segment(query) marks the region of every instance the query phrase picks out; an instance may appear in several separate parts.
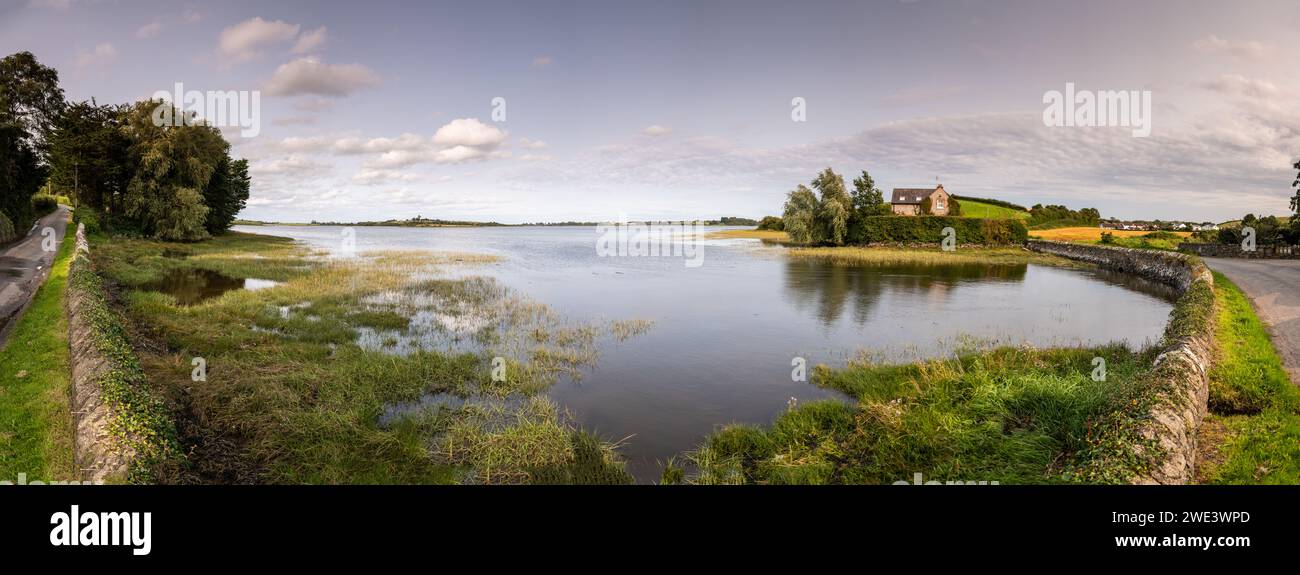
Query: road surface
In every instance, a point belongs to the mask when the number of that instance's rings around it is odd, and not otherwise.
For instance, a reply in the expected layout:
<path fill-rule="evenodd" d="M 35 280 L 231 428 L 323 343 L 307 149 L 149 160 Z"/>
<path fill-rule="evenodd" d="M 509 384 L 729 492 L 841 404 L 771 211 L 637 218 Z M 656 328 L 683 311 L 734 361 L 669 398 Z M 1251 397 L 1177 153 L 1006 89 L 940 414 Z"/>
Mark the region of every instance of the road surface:
<path fill-rule="evenodd" d="M 1254 302 L 1258 315 L 1270 328 L 1274 343 L 1293 383 L 1300 385 L 1300 260 L 1264 259 L 1202 258 L 1210 268 L 1225 275 L 1242 289 Z"/>
<path fill-rule="evenodd" d="M 44 217 L 29 231 L 23 240 L 0 249 L 0 347 L 4 344 L 15 320 L 30 301 L 36 290 L 45 280 L 66 231 L 69 209 L 60 205 L 56 211 Z M 48 227 L 55 231 L 54 242 L 46 242 L 43 230 Z M 50 244 L 54 251 L 45 250 Z"/>

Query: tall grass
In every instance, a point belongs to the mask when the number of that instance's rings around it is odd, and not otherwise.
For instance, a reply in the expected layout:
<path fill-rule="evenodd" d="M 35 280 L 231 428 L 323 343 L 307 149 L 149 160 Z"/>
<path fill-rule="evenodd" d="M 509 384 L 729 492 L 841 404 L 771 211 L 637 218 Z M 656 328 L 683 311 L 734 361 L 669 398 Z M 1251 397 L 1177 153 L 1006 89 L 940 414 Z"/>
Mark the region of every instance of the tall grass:
<path fill-rule="evenodd" d="M 792 483 L 805 484 L 850 483 L 879 484 L 911 479 L 916 472 L 937 481 L 996 481 L 1000 483 L 1054 483 L 1086 480 L 1076 472 L 1096 454 L 1090 424 L 1113 409 L 1146 370 L 1153 352 L 1134 352 L 1119 344 L 1099 347 L 1043 350 L 1003 348 L 905 365 L 853 364 L 839 371 L 818 367 L 813 383 L 852 395 L 857 404 L 828 401 L 793 406 L 768 428 L 741 425 L 723 428 L 708 438 L 698 450 L 688 455 L 696 470 L 690 480 L 699 483 Z M 1107 359 L 1107 372 L 1104 382 L 1092 378 L 1095 356 Z"/>

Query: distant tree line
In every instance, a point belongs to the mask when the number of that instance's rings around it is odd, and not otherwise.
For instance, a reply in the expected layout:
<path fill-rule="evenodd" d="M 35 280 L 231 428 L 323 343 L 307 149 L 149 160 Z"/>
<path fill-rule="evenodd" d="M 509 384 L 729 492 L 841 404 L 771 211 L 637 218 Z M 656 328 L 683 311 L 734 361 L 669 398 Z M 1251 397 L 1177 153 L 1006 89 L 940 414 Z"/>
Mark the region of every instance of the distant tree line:
<path fill-rule="evenodd" d="M 60 194 L 72 196 L 84 221 L 120 232 L 176 241 L 194 241 L 227 231 L 247 200 L 251 183 L 246 160 L 230 157 L 230 146 L 217 129 L 186 115 L 178 125 L 156 125 L 154 114 L 164 102 L 143 101 L 132 104 L 100 105 L 94 101 L 65 103 L 56 70 L 41 65 L 29 52 L 21 52 L 0 60 L 0 211 L 23 219 L 31 216 L 30 198 L 45 183 Z M 180 110 L 169 110 L 176 117 L 182 117 Z"/>
<path fill-rule="evenodd" d="M 1041 227 L 1048 225 L 1057 227 L 1084 226 L 1097 226 L 1101 221 L 1101 216 L 1098 210 L 1094 208 L 1085 208 L 1078 210 L 1072 210 L 1062 205 L 1049 205 L 1035 204 L 1029 211 L 1030 215 L 1029 222 L 1030 227 Z"/>

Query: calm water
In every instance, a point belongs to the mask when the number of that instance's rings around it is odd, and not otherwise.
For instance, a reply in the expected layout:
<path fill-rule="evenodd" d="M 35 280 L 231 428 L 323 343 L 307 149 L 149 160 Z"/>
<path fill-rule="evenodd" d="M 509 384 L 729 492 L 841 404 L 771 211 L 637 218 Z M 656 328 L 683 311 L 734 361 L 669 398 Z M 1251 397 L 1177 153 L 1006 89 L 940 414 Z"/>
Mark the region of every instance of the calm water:
<path fill-rule="evenodd" d="M 627 439 L 622 450 L 640 481 L 656 481 L 662 460 L 692 448 L 717 425 L 730 422 L 769 423 L 794 397 L 803 402 L 837 395 L 791 379 L 791 359 L 805 357 L 808 367 L 821 363 L 840 365 L 863 349 L 896 361 L 950 353 L 963 337 L 993 339 L 1007 344 L 1066 345 L 1125 341 L 1137 347 L 1158 340 L 1171 307 L 1169 291 L 1151 283 L 1102 272 L 1061 269 L 1039 265 L 857 268 L 783 257 L 781 248 L 750 240 L 706 240 L 702 267 L 688 268 L 681 258 L 597 257 L 593 227 L 463 228 L 355 228 L 356 250 L 411 249 L 488 253 L 503 256 L 503 262 L 475 268 L 473 273 L 487 275 L 575 320 L 653 319 L 653 328 L 625 342 L 601 342 L 599 361 L 579 382 L 561 381 L 550 394 L 573 412 L 581 424 L 608 439 Z M 342 247 L 342 227 L 256 226 L 237 230 L 291 237 L 330 251 Z"/>

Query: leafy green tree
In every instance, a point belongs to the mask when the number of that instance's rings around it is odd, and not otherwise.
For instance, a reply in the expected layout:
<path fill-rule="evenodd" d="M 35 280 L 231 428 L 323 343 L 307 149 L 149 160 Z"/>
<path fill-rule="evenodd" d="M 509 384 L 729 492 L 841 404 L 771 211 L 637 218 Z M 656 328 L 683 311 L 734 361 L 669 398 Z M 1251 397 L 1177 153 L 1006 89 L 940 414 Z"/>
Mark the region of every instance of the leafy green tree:
<path fill-rule="evenodd" d="M 883 196 L 883 192 L 875 186 L 874 181 L 867 171 L 863 170 L 860 177 L 853 179 L 852 205 L 854 212 L 862 217 L 866 217 L 889 214 L 889 210 Z"/>
<path fill-rule="evenodd" d="M 216 128 L 200 123 L 175 126 L 153 124 L 153 111 L 160 102 L 146 101 L 134 105 L 127 116 L 126 128 L 132 139 L 130 152 L 135 170 L 126 191 L 124 213 L 138 222 L 143 233 L 162 240 L 189 241 L 204 239 L 209 235 L 205 226 L 209 209 L 203 202 L 203 193 L 217 168 L 228 155 L 229 146 Z"/>
<path fill-rule="evenodd" d="M 25 230 L 32 215 L 31 198 L 44 182 L 48 171 L 45 162 L 46 143 L 53 121 L 64 107 L 63 92 L 59 86 L 57 71 L 40 64 L 30 52 L 22 52 L 0 59 L 0 213 L 4 214 L 14 228 Z"/>
<path fill-rule="evenodd" d="M 1292 167 L 1299 171 L 1292 185 L 1296 190 L 1295 194 L 1290 200 L 1290 207 L 1293 213 L 1289 225 L 1289 241 L 1293 244 L 1300 244 L 1300 161 L 1297 161 Z"/>
<path fill-rule="evenodd" d="M 227 155 L 222 160 L 205 189 L 203 200 L 208 209 L 205 226 L 208 233 L 213 235 L 223 233 L 229 229 L 238 213 L 244 208 L 249 195 L 251 180 L 248 173 L 248 163 L 246 159 L 233 160 Z"/>
<path fill-rule="evenodd" d="M 963 215 L 963 213 L 960 201 L 956 198 L 950 196 L 948 200 L 948 207 L 949 211 L 948 215 L 954 217 L 959 217 Z"/>
<path fill-rule="evenodd" d="M 839 245 L 844 243 L 848 233 L 848 220 L 853 208 L 852 200 L 847 190 L 843 177 L 835 173 L 828 167 L 820 173 L 811 183 L 812 188 L 818 191 L 820 195 L 817 213 L 817 225 L 822 229 L 821 242 Z"/>
<path fill-rule="evenodd" d="M 757 226 L 758 231 L 759 230 L 784 231 L 785 227 L 781 217 L 773 216 L 765 216 L 760 221 Z"/>
<path fill-rule="evenodd" d="M 822 239 L 822 228 L 817 223 L 819 204 L 817 197 L 808 187 L 801 184 L 795 190 L 790 192 L 784 206 L 782 220 L 784 224 L 785 230 L 793 241 L 801 243 L 820 243 Z"/>
<path fill-rule="evenodd" d="M 70 104 L 56 121 L 50 142 L 51 184 L 63 195 L 75 196 L 79 206 L 110 213 L 120 211 L 120 204 L 133 171 L 128 153 L 131 142 L 122 126 L 127 108 L 122 106 L 100 106 L 90 101 Z"/>
<path fill-rule="evenodd" d="M 933 203 L 932 199 L 927 195 L 921 202 L 919 206 L 921 216 L 922 215 L 933 215 Z"/>

